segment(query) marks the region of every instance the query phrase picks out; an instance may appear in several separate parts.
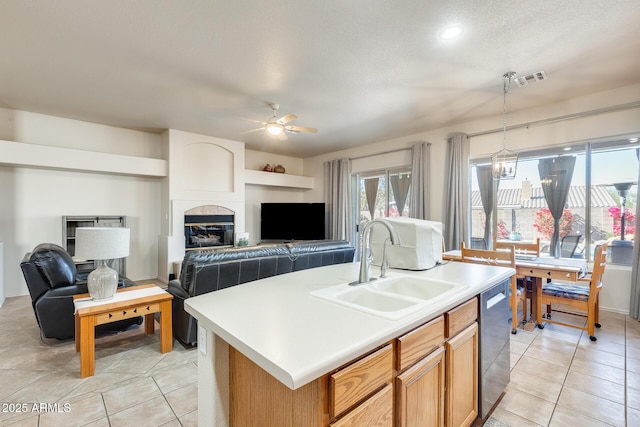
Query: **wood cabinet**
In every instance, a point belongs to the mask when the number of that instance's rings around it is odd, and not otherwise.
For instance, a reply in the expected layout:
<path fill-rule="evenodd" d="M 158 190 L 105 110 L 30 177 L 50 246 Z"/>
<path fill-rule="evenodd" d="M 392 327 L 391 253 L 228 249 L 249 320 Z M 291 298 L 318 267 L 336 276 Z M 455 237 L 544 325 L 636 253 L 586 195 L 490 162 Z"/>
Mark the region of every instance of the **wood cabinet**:
<path fill-rule="evenodd" d="M 397 427 L 414 427 L 442 426 L 444 422 L 445 373 L 444 344 L 444 315 L 439 317 L 419 327 L 396 339 L 396 366 L 398 373 L 395 383 L 396 387 L 396 408 L 395 417 Z"/>
<path fill-rule="evenodd" d="M 334 371 L 323 376 L 295 390 L 289 389 L 235 349 L 230 348 L 230 426 L 292 426 L 320 426 L 324 427 L 373 426 L 422 427 L 437 426 L 470 426 L 478 415 L 478 350 L 477 297 L 472 299 Z"/>
<path fill-rule="evenodd" d="M 391 384 L 387 384 L 383 389 L 364 401 L 341 418 L 330 424 L 330 427 L 352 427 L 369 426 L 389 427 L 393 426 L 393 388 Z"/>
<path fill-rule="evenodd" d="M 393 358 L 392 345 L 388 344 L 383 347 L 337 371 L 329 376 L 329 410 L 330 418 L 340 417 L 350 408 L 361 402 L 376 391 L 392 381 L 392 368 Z"/>
<path fill-rule="evenodd" d="M 441 346 L 413 366 L 397 376 L 396 381 L 396 426 L 401 427 L 419 427 L 440 426 L 444 425 L 445 407 L 445 349 Z"/>
<path fill-rule="evenodd" d="M 126 227 L 126 216 L 62 216 L 62 224 L 63 248 L 71 255 L 77 268 L 78 274 L 87 274 L 98 267 L 97 261 L 91 260 L 82 260 L 75 258 L 75 248 L 76 228 L 83 227 Z M 107 260 L 106 262 L 109 267 L 117 271 L 120 276 L 126 276 L 126 261 L 124 257 L 121 259 Z"/>
<path fill-rule="evenodd" d="M 445 364 L 446 368 L 445 379 L 445 386 L 446 392 L 445 401 L 446 408 L 445 425 L 449 427 L 470 426 L 475 420 L 478 414 L 478 353 L 477 297 L 446 313 L 445 317 L 449 339 L 445 342 Z"/>

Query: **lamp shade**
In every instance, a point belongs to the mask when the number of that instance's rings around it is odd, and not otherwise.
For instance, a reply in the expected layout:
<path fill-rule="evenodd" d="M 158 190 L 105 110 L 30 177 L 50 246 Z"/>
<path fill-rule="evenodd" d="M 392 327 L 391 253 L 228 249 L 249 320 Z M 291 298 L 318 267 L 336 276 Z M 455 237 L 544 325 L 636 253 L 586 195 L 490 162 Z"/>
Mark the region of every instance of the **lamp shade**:
<path fill-rule="evenodd" d="M 81 227 L 76 229 L 76 237 L 75 256 L 82 259 L 99 260 L 104 260 L 122 258 L 129 255 L 130 229 L 117 227 Z"/>

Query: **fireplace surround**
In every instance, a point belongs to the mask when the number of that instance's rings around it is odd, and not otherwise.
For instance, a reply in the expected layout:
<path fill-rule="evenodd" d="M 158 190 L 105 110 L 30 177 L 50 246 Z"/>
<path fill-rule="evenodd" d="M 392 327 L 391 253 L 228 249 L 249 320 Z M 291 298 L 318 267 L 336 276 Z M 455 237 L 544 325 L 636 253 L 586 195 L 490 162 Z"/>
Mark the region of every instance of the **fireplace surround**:
<path fill-rule="evenodd" d="M 185 251 L 225 247 L 230 247 L 234 245 L 234 221 L 235 217 L 234 212 L 229 209 L 222 206 L 211 205 L 193 208 L 185 212 L 184 219 L 184 229 Z"/>

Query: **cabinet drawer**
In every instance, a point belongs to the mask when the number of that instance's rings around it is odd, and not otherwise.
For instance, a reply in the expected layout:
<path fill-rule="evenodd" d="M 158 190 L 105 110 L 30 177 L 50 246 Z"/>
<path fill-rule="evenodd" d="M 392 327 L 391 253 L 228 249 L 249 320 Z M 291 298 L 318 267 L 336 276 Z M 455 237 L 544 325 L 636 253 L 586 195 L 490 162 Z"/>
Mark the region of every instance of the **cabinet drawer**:
<path fill-rule="evenodd" d="M 477 317 L 477 297 L 475 297 L 451 310 L 445 314 L 446 328 L 446 338 L 449 338 L 455 335 L 476 321 Z"/>
<path fill-rule="evenodd" d="M 385 384 L 391 382 L 393 362 L 392 345 L 388 344 L 383 347 L 338 371 L 329 376 L 329 403 L 330 419 L 339 416 L 347 410 L 379 389 Z"/>
<path fill-rule="evenodd" d="M 355 427 L 360 426 L 375 427 L 392 427 L 393 423 L 393 387 L 389 384 L 383 388 L 383 389 L 348 413 L 342 418 L 330 424 L 330 427 Z"/>
<path fill-rule="evenodd" d="M 439 317 L 398 338 L 397 341 L 397 361 L 396 370 L 402 371 L 443 344 L 445 339 L 444 332 L 444 315 Z"/>

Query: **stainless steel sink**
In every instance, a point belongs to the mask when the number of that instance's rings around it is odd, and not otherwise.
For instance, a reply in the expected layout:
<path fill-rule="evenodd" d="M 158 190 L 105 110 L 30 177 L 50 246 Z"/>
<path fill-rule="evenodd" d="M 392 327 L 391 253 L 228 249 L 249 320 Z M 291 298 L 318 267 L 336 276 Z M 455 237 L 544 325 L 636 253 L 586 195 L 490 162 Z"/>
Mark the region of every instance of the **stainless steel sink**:
<path fill-rule="evenodd" d="M 450 283 L 418 278 L 406 275 L 394 275 L 387 278 L 374 280 L 370 282 L 352 287 L 346 283 L 318 290 L 311 292 L 311 295 L 345 306 L 392 320 L 396 320 L 406 316 L 424 307 L 437 298 L 442 297 L 454 291 L 455 285 Z"/>

